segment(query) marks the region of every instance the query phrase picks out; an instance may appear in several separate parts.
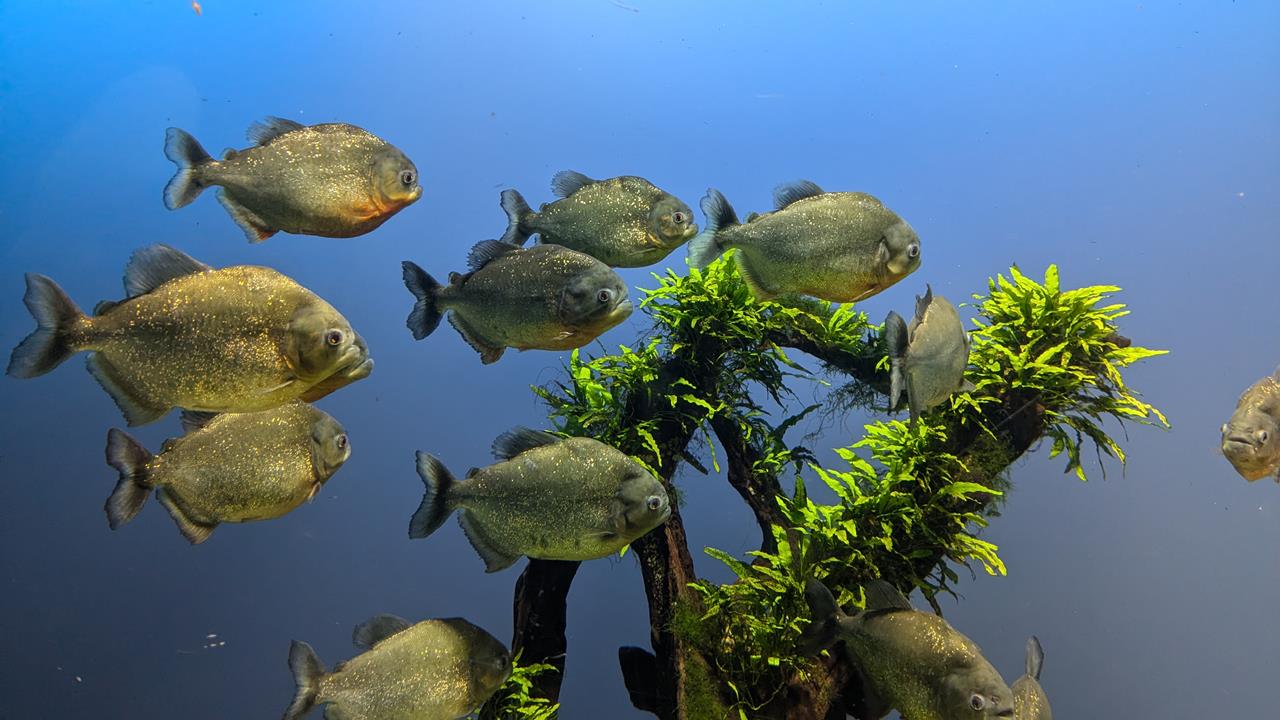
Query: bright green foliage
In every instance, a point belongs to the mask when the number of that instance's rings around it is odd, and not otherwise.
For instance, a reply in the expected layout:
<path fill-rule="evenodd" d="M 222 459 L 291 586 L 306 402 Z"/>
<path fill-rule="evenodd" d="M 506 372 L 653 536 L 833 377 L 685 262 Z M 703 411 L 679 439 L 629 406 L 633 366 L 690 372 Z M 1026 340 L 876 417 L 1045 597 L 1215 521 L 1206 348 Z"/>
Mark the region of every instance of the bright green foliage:
<path fill-rule="evenodd" d="M 520 664 L 518 655 L 512 662 L 512 673 L 504 685 L 494 694 L 501 699 L 492 709 L 493 714 L 485 716 L 501 720 L 554 720 L 558 717 L 559 703 L 553 703 L 543 698 L 530 695 L 534 678 L 544 673 L 557 671 L 553 665 L 539 663 L 527 665 Z"/>

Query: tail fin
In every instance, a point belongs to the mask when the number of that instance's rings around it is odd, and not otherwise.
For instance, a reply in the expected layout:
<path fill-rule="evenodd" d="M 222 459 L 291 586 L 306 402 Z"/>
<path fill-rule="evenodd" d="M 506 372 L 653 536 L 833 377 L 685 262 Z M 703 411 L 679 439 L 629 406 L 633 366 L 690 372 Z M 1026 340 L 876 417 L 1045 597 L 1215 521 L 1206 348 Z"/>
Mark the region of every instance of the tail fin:
<path fill-rule="evenodd" d="M 417 471 L 426 487 L 421 505 L 411 518 L 409 533 L 410 538 L 425 538 L 439 528 L 447 518 L 450 512 L 448 501 L 449 490 L 455 482 L 455 478 L 439 460 L 430 454 L 420 451 L 416 454 L 417 460 Z"/>
<path fill-rule="evenodd" d="M 421 340 L 435 331 L 441 319 L 442 314 L 436 303 L 436 296 L 442 286 L 421 268 L 410 261 L 402 261 L 402 267 L 404 284 L 417 300 L 406 322 L 416 340 Z"/>
<path fill-rule="evenodd" d="M 213 159 L 192 136 L 179 128 L 169 127 L 166 132 L 164 151 L 166 158 L 178 166 L 178 171 L 164 188 L 164 204 L 170 211 L 180 208 L 190 203 L 200 194 L 204 187 L 196 177 L 196 172 L 201 165 L 209 162 Z"/>
<path fill-rule="evenodd" d="M 822 650 L 831 647 L 839 638 L 839 621 L 846 616 L 837 604 L 834 597 L 826 586 L 813 578 L 806 583 L 805 596 L 811 615 L 811 623 L 803 632 L 800 639 L 800 649 L 803 655 L 816 655 Z"/>
<path fill-rule="evenodd" d="M 533 232 L 528 223 L 530 216 L 535 214 L 520 193 L 513 189 L 506 189 L 501 194 L 501 206 L 508 216 L 509 224 L 507 230 L 501 238 L 502 242 L 520 246 L 524 244 Z"/>
<path fill-rule="evenodd" d="M 293 674 L 297 689 L 293 700 L 283 716 L 283 720 L 300 720 L 314 707 L 318 695 L 319 683 L 325 673 L 324 667 L 311 646 L 304 641 L 292 641 L 289 657 L 289 666 Z"/>
<path fill-rule="evenodd" d="M 903 363 L 908 341 L 908 330 L 904 319 L 896 312 L 890 311 L 885 321 L 884 336 L 888 350 L 890 361 L 890 374 L 891 382 L 889 404 L 891 410 L 898 406 L 904 386 Z"/>
<path fill-rule="evenodd" d="M 147 466 L 153 455 L 124 431 L 113 428 L 108 432 L 106 450 L 107 463 L 119 472 L 120 477 L 115 489 L 107 500 L 105 507 L 111 529 L 116 529 L 133 519 L 143 506 L 152 487 Z"/>
<path fill-rule="evenodd" d="M 1026 674 L 1032 678 L 1038 680 L 1040 676 L 1043 664 L 1044 657 L 1044 653 L 1037 636 L 1032 636 L 1028 639 L 1026 653 Z"/>
<path fill-rule="evenodd" d="M 700 204 L 706 219 L 706 227 L 689 242 L 689 264 L 694 267 L 702 268 L 709 264 L 726 249 L 717 239 L 717 232 L 728 227 L 740 224 L 734 210 L 722 193 L 712 188 L 707 191 Z"/>
<path fill-rule="evenodd" d="M 38 327 L 14 349 L 6 373 L 11 376 L 22 378 L 35 377 L 49 372 L 76 352 L 69 340 L 69 332 L 84 314 L 53 280 L 43 275 L 28 273 L 26 277 L 26 291 L 23 301 L 36 322 Z"/>

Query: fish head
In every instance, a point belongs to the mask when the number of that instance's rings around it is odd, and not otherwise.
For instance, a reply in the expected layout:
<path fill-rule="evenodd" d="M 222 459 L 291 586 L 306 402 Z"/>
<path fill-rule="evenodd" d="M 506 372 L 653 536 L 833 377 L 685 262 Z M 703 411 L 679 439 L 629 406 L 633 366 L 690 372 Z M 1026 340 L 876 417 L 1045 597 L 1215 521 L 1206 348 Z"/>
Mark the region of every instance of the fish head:
<path fill-rule="evenodd" d="M 1275 418 L 1258 408 L 1242 408 L 1221 428 L 1222 436 L 1221 450 L 1241 476 L 1250 481 L 1254 481 L 1275 473 L 1280 467 L 1280 429 Z"/>
<path fill-rule="evenodd" d="M 567 326 L 597 329 L 602 332 L 625 320 L 633 310 L 626 285 L 619 275 L 606 265 L 596 261 L 570 278 L 561 291 L 558 312 L 560 320 Z"/>
<path fill-rule="evenodd" d="M 342 315 L 322 300 L 304 304 L 296 310 L 288 325 L 286 337 L 286 353 L 292 369 L 299 378 L 310 383 L 316 383 L 342 370 L 350 370 L 356 372 L 369 360 L 367 346 Z"/>
<path fill-rule="evenodd" d="M 670 517 L 672 510 L 669 498 L 662 483 L 645 469 L 632 461 L 627 461 L 626 475 L 614 500 L 612 511 L 614 524 L 620 535 L 630 539 L 638 538 L 664 522 Z"/>
<path fill-rule="evenodd" d="M 374 155 L 371 171 L 371 182 L 375 197 L 379 199 L 381 206 L 394 211 L 410 205 L 421 197 L 422 191 L 416 166 L 397 148 L 387 145 Z"/>
<path fill-rule="evenodd" d="M 899 219 L 887 226 L 881 235 L 876 257 L 879 274 L 887 280 L 886 285 L 894 283 L 913 272 L 921 265 L 921 246 L 919 237 L 911 226 Z"/>
<path fill-rule="evenodd" d="M 665 247 L 673 249 L 687 242 L 698 234 L 698 228 L 691 210 L 684 202 L 669 194 L 664 194 L 651 210 L 649 218 L 649 228 L 652 234 Z"/>
<path fill-rule="evenodd" d="M 311 408 L 312 418 L 310 435 L 313 466 L 322 482 L 332 476 L 349 458 L 351 450 L 348 436 L 342 425 L 331 416 L 315 408 Z"/>
<path fill-rule="evenodd" d="M 942 717 L 960 719 L 1010 718 L 1014 717 L 1014 701 L 1012 692 L 994 668 L 984 660 L 960 668 L 947 675 L 943 681 L 941 691 Z"/>
<path fill-rule="evenodd" d="M 473 687 L 477 689 L 479 694 L 486 697 L 502 686 L 510 675 L 512 670 L 512 662 L 510 652 L 496 638 L 477 628 L 468 658 L 471 668 Z"/>

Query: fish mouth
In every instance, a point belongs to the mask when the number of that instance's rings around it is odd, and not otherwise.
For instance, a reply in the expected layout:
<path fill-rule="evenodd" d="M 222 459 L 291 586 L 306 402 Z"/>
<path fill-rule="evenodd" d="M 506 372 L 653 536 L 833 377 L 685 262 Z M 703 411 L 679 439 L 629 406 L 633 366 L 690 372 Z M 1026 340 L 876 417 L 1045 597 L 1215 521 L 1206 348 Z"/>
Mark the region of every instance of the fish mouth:
<path fill-rule="evenodd" d="M 609 321 L 616 323 L 626 319 L 634 311 L 634 306 L 630 299 L 624 299 L 614 306 L 609 315 Z"/>
<path fill-rule="evenodd" d="M 353 380 L 359 380 L 368 377 L 371 373 L 374 366 L 374 362 L 372 358 L 365 356 L 357 362 L 353 362 L 344 366 L 344 370 L 340 371 L 341 376 Z"/>

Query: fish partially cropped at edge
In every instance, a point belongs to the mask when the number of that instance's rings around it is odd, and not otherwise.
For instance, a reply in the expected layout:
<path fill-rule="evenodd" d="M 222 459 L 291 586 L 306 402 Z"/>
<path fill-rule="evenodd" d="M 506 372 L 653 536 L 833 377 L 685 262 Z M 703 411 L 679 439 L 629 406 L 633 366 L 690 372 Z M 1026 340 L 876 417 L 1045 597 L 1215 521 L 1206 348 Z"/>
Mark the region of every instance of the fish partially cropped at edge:
<path fill-rule="evenodd" d="M 561 199 L 542 205 L 535 213 L 517 191 L 510 189 L 501 193 L 501 205 L 508 216 L 509 226 L 501 241 L 521 245 L 533 234 L 538 234 L 541 243 L 560 245 L 592 256 L 612 267 L 641 267 L 655 264 L 698 234 L 692 211 L 685 203 L 641 177 L 627 176 L 596 180 L 574 171 L 563 171 L 553 176 L 552 191 Z"/>
<path fill-rule="evenodd" d="M 429 619 L 414 624 L 393 615 L 379 615 L 354 628 L 353 643 L 364 652 L 336 666 L 332 672 L 327 672 L 310 644 L 295 640 L 290 647 L 289 663 L 297 688 L 294 698 L 284 715 L 284 720 L 301 720 L 317 705 L 325 705 L 325 719 L 334 720 L 454 720 L 473 713 L 497 691 L 511 674 L 512 662 L 507 648 L 491 634 L 462 618 Z"/>
<path fill-rule="evenodd" d="M 537 245 L 527 249 L 491 239 L 474 245 L 468 257 L 469 273 L 450 273 L 448 285 L 442 285 L 413 262 L 402 263 L 404 283 L 417 300 L 405 323 L 418 341 L 434 332 L 446 310 L 449 314 L 449 321 L 469 345 L 478 352 L 484 365 L 498 361 L 506 348 L 564 350 L 582 347 L 629 316 L 633 310 L 624 281 L 610 268 L 591 256 L 556 245 Z"/>
<path fill-rule="evenodd" d="M 49 372 L 74 354 L 89 351 L 88 369 L 116 403 L 131 427 L 155 421 L 175 407 L 208 412 L 248 412 L 273 408 L 296 399 L 312 401 L 348 383 L 367 377 L 374 367 L 364 341 L 337 310 L 298 283 L 270 268 L 243 265 L 214 269 L 169 246 L 153 245 L 134 252 L 125 270 L 126 300 L 100 302 L 92 316 L 84 314 L 54 281 L 42 275 L 27 273 L 24 302 L 37 322 L 37 329 L 14 349 L 6 374 L 29 379 Z"/>
<path fill-rule="evenodd" d="M 218 199 L 251 242 L 261 242 L 278 232 L 340 238 L 354 237 L 370 232 L 422 196 L 417 168 L 399 149 L 359 127 L 339 122 L 306 126 L 291 120 L 270 117 L 249 127 L 247 135 L 253 146 L 242 150 L 228 149 L 222 160 L 214 160 L 192 136 L 179 128 L 168 128 L 164 148 L 165 156 L 179 168 L 164 190 L 165 206 L 172 211 L 191 203 L 206 187 L 221 186 Z"/>
<path fill-rule="evenodd" d="M 332 416 L 297 400 L 278 408 L 259 412 L 218 414 L 183 413 L 184 436 L 166 441 L 158 454 L 153 455 L 126 433 L 115 428 L 108 432 L 107 461 L 121 476 L 105 507 L 111 529 L 117 529 L 137 515 L 152 490 L 173 518 L 185 538 L 193 544 L 203 543 L 220 523 L 278 519 L 312 498 L 346 461 L 351 451 L 346 431 Z"/>
<path fill-rule="evenodd" d="M 472 470 L 463 480 L 457 480 L 436 457 L 424 452 L 417 452 L 417 470 L 425 486 L 424 498 L 410 521 L 410 538 L 424 538 L 436 531 L 455 510 L 465 535 L 486 564 L 486 572 L 495 572 L 514 564 L 520 556 L 561 560 L 588 560 L 608 556 L 666 521 L 672 510 L 663 484 L 621 451 L 588 437 L 566 438 L 518 427 L 494 440 L 493 453 L 500 462 Z"/>
<path fill-rule="evenodd" d="M 806 585 L 806 598 L 813 620 L 801 636 L 801 651 L 812 655 L 843 640 L 846 653 L 861 678 L 869 718 L 882 718 L 896 709 L 904 720 L 978 720 L 982 718 L 1009 718 L 1014 717 L 1013 694 L 994 667 L 985 659 L 977 645 L 936 614 L 917 611 L 894 586 L 880 579 L 865 584 L 866 610 L 852 617 L 843 612 L 828 588 L 812 578 Z"/>
<path fill-rule="evenodd" d="M 1257 381 L 1242 394 L 1230 419 L 1221 427 L 1221 448 L 1223 453 L 1242 477 L 1251 482 L 1272 475 L 1280 482 L 1280 368 L 1276 372 Z"/>
<path fill-rule="evenodd" d="M 710 188 L 700 204 L 706 217 L 706 228 L 689 243 L 689 264 L 702 268 L 731 247 L 738 249 L 733 258 L 740 273 L 757 298 L 767 299 L 786 294 L 803 294 L 834 302 L 856 302 L 880 293 L 917 269 L 921 261 L 921 241 L 912 227 L 873 196 L 858 192 L 826 192 L 809 180 L 781 185 L 774 190 L 775 211 L 749 216 L 746 223 L 740 223 L 733 208 L 719 191 Z"/>
<path fill-rule="evenodd" d="M 1052 713 L 1047 696 L 1039 683 L 1039 679 L 1043 665 L 1044 653 L 1037 637 L 1033 636 L 1028 639 L 1026 651 L 1026 673 L 1014 682 L 1011 689 L 1014 694 L 1015 718 L 1019 720 L 1052 720 Z"/>
<path fill-rule="evenodd" d="M 897 312 L 890 311 L 885 322 L 885 336 L 889 351 L 891 374 L 890 407 L 897 407 L 904 389 L 907 393 L 911 421 L 913 425 L 923 413 L 946 400 L 956 391 L 972 391 L 973 385 L 963 378 L 969 356 L 969 340 L 955 306 L 942 296 L 935 296 L 928 284 L 925 296 L 916 298 L 915 315 L 909 327 Z"/>

